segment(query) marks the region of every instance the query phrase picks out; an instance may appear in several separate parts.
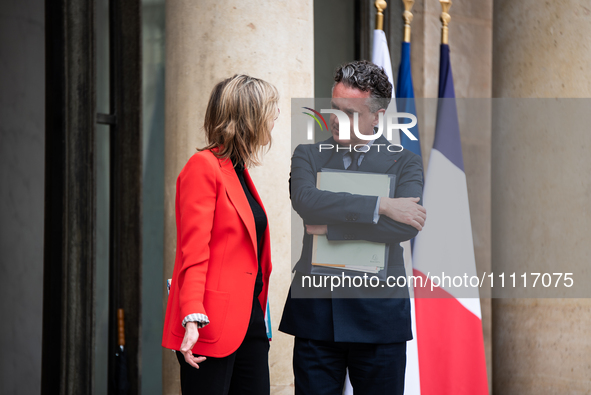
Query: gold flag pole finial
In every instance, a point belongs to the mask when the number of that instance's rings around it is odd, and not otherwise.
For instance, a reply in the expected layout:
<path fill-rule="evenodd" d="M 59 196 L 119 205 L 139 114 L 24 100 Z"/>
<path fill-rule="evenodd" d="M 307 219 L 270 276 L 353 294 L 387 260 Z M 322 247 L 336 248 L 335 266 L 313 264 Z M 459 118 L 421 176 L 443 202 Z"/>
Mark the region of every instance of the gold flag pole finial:
<path fill-rule="evenodd" d="M 383 0 L 376 0 L 374 4 L 377 10 L 376 19 L 376 26 L 375 28 L 379 30 L 383 30 L 383 15 L 382 11 L 384 11 L 387 7 L 387 2 Z"/>
<path fill-rule="evenodd" d="M 411 23 L 413 19 L 413 15 L 411 11 L 414 4 L 414 0 L 402 0 L 404 4 L 405 10 L 402 15 L 404 22 L 404 42 L 410 43 L 411 39 Z"/>
<path fill-rule="evenodd" d="M 440 17 L 442 24 L 442 29 L 441 44 L 448 44 L 448 25 L 451 19 L 450 13 L 448 13 L 450 8 L 452 4 L 452 0 L 440 0 L 442 8 L 442 12 Z"/>

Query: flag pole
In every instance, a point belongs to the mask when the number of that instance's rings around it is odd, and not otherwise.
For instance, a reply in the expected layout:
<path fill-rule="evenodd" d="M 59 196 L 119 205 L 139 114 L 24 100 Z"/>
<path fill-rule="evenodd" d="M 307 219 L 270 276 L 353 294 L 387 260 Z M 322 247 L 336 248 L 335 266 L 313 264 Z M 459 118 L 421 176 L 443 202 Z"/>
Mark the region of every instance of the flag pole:
<path fill-rule="evenodd" d="M 383 30 L 383 13 L 382 13 L 387 7 L 387 2 L 383 0 L 376 0 L 374 4 L 377 10 L 376 19 L 376 27 L 374 27 L 378 30 Z"/>
<path fill-rule="evenodd" d="M 448 25 L 451 19 L 451 17 L 448 12 L 452 4 L 452 0 L 440 0 L 442 11 L 440 18 L 442 23 L 442 27 L 441 44 L 448 44 Z"/>
<path fill-rule="evenodd" d="M 404 22 L 404 42 L 411 43 L 411 23 L 413 19 L 412 8 L 414 4 L 414 0 L 402 0 L 404 4 L 405 10 L 402 15 Z"/>

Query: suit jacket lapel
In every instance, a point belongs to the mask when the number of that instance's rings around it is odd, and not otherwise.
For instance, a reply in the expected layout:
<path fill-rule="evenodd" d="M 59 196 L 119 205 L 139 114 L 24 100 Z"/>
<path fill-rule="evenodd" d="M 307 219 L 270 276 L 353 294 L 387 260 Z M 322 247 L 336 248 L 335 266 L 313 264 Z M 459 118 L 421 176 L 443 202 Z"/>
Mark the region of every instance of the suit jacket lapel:
<path fill-rule="evenodd" d="M 365 154 L 360 166 L 359 167 L 358 171 L 381 173 L 387 172 L 396 162 L 402 154 L 388 151 L 387 148 L 391 143 L 383 136 L 381 136 L 375 140 L 369 151 Z M 384 144 L 379 147 L 379 153 L 376 144 Z"/>
<path fill-rule="evenodd" d="M 336 143 L 332 137 L 321 143 L 323 144 L 332 144 L 335 148 L 328 150 L 328 149 L 320 151 L 315 152 L 315 155 L 317 155 L 317 162 L 316 160 L 317 171 L 320 171 L 321 168 L 326 168 L 344 170 L 343 153 L 346 151 L 340 150 L 337 153 L 336 147 Z M 316 144 L 314 146 L 314 150 L 318 149 Z"/>
<path fill-rule="evenodd" d="M 247 169 L 245 167 L 244 173 L 244 177 L 247 185 L 251 193 L 257 202 L 261 207 L 265 213 L 266 214 L 262 201 L 259 195 Z"/>
<path fill-rule="evenodd" d="M 358 171 L 381 173 L 387 172 L 387 170 L 394 165 L 401 154 L 388 151 L 386 147 L 391 144 L 384 136 L 380 136 L 373 144 L 369 151 L 365 154 Z M 342 149 L 337 152 L 336 147 L 336 143 L 332 137 L 321 143 L 324 144 L 333 144 L 335 148 L 328 150 L 316 151 L 314 154 L 316 158 L 316 163 L 318 172 L 322 168 L 327 168 L 344 170 L 343 155 L 346 151 Z M 378 152 L 376 144 L 383 144 L 379 148 Z M 315 151 L 318 148 L 314 147 Z"/>
<path fill-rule="evenodd" d="M 241 184 L 230 160 L 219 159 L 221 169 L 224 176 L 224 183 L 227 194 L 247 229 L 255 252 L 255 256 L 258 257 L 256 234 L 256 229 L 253 214 Z M 260 199 L 252 187 L 251 191 L 260 204 Z M 245 180 L 252 182 L 245 171 Z"/>

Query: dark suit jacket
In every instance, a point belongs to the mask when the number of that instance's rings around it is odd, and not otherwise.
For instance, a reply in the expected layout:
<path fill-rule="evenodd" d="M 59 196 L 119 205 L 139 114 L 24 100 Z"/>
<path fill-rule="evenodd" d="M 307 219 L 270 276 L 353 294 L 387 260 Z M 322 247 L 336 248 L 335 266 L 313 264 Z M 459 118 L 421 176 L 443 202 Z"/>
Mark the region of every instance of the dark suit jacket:
<path fill-rule="evenodd" d="M 323 168 L 343 169 L 343 151 L 325 150 L 319 151 L 319 144 L 336 144 L 332 137 L 320 143 L 300 145 L 295 149 L 292 159 L 290 186 L 292 206 L 306 224 L 328 224 L 328 240 L 359 239 L 389 244 L 388 275 L 404 275 L 403 251 L 399 244 L 416 236 L 418 231 L 411 226 L 400 223 L 382 215 L 377 224 L 372 223 L 377 197 L 322 191 L 316 188 L 316 173 Z M 292 291 L 302 275 L 307 275 L 311 273 L 312 235 L 304 234 L 302 255 L 294 268 L 296 273 L 285 306 L 279 330 L 302 338 L 329 341 L 385 344 L 406 341 L 412 339 L 410 315 L 410 302 L 408 298 L 331 298 L 330 288 L 319 290 L 318 298 L 293 298 Z M 365 156 L 358 171 L 392 174 L 396 175 L 395 197 L 420 197 L 422 202 L 423 174 L 422 161 L 419 156 L 407 150 L 397 153 L 389 152 L 385 147 L 391 144 L 383 136 L 374 141 L 372 148 Z M 377 152 L 376 144 L 384 144 Z"/>

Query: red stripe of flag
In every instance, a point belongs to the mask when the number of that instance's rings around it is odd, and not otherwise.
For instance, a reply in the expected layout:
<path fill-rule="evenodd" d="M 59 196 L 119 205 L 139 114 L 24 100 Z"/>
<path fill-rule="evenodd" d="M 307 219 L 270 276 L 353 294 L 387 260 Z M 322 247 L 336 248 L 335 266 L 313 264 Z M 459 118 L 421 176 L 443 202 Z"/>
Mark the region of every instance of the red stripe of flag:
<path fill-rule="evenodd" d="M 468 310 L 456 299 L 446 291 L 440 288 L 436 289 L 436 293 L 429 293 L 431 284 L 424 274 L 414 269 L 414 275 L 422 277 L 426 292 L 430 297 L 421 299 L 421 288 L 415 288 L 415 298 L 420 377 L 421 395 L 488 395 L 488 388 L 481 319 Z"/>

